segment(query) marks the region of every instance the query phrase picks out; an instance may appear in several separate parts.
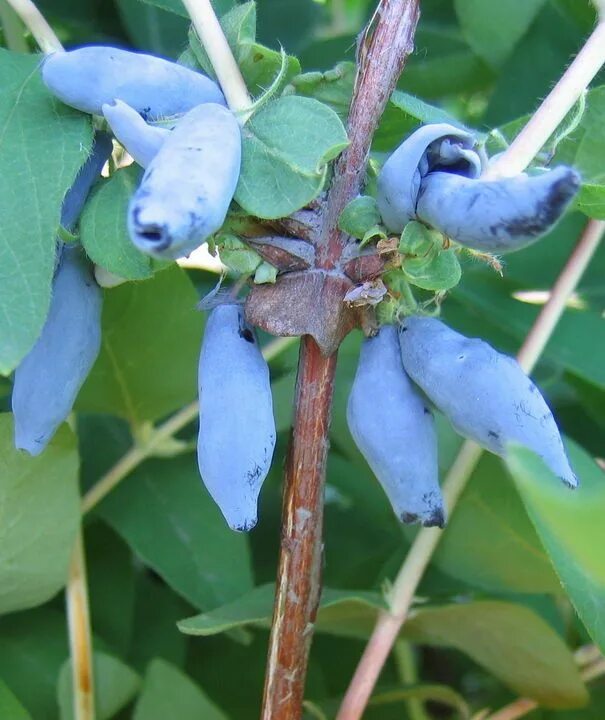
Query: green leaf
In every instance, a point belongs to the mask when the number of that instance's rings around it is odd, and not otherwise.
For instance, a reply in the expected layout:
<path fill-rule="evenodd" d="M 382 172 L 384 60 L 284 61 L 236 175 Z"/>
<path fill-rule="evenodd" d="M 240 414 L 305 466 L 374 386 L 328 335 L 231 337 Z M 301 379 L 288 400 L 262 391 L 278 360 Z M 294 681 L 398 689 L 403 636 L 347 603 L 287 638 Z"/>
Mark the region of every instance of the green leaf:
<path fill-rule="evenodd" d="M 62 200 L 89 153 L 92 140 L 91 125 L 85 116 L 69 109 L 51 96 L 42 83 L 38 68 L 42 56 L 19 54 L 0 49 L 0 84 L 2 91 L 0 98 L 0 215 L 2 219 L 2 237 L 0 241 L 0 373 L 9 374 L 31 348 L 40 332 L 48 311 L 55 260 L 55 248 Z"/>
<path fill-rule="evenodd" d="M 145 282 L 125 284 L 105 292 L 103 312 L 103 340 L 100 355 L 79 395 L 76 406 L 81 411 L 116 414 L 136 424 L 161 417 L 193 400 L 197 391 L 197 367 L 204 317 L 196 311 L 197 296 L 187 276 L 178 266 L 174 265 Z"/>
<path fill-rule="evenodd" d="M 501 0 L 497 3 L 486 3 L 482 0 L 455 0 L 455 7 L 464 36 L 473 50 L 491 65 L 500 66 L 513 51 L 517 43 L 525 33 L 544 4 L 546 0 Z"/>
<path fill-rule="evenodd" d="M 89 257 L 97 264 L 120 277 L 131 280 L 145 279 L 152 275 L 150 258 L 135 248 L 130 239 L 126 223 L 128 203 L 140 180 L 141 170 L 135 164 L 116 172 L 100 186 L 87 203 L 80 222 L 80 233 L 81 241 Z"/>
<path fill-rule="evenodd" d="M 263 284 L 268 283 L 272 284 L 276 283 L 278 271 L 276 267 L 265 261 L 263 261 L 257 268 L 254 277 L 254 284 Z"/>
<path fill-rule="evenodd" d="M 0 717 L 5 718 L 8 720 L 33 720 L 30 714 L 18 700 L 1 678 L 0 681 Z"/>
<path fill-rule="evenodd" d="M 218 250 L 220 259 L 222 263 L 235 273 L 248 275 L 254 272 L 263 261 L 260 255 L 234 235 L 227 233 L 222 233 L 215 237 L 214 242 Z"/>
<path fill-rule="evenodd" d="M 282 61 L 281 54 L 256 42 L 256 3 L 248 2 L 241 5 L 237 5 L 220 18 L 220 23 L 249 90 L 254 94 L 261 93 L 269 87 L 280 72 Z M 190 48 L 203 70 L 212 77 L 217 77 L 209 58 L 196 33 L 192 28 L 189 35 Z M 296 58 L 289 55 L 286 59 L 286 68 L 284 77 L 281 83 L 282 87 L 291 78 L 300 72 L 300 64 Z"/>
<path fill-rule="evenodd" d="M 312 99 L 288 95 L 271 103 L 252 117 L 243 130 L 242 168 L 235 196 L 236 200 L 249 214 L 268 219 L 283 217 L 306 205 L 318 195 L 324 184 L 328 162 L 336 157 L 348 144 L 345 130 L 338 116 L 328 107 Z"/>
<path fill-rule="evenodd" d="M 399 246 L 399 252 L 403 255 L 402 264 L 402 271 L 407 281 L 414 285 L 423 289 L 435 291 L 451 289 L 457 285 L 461 278 L 461 268 L 454 248 L 444 249 L 444 236 L 440 233 L 429 229 L 420 223 L 413 221 L 407 224 L 402 234 Z"/>
<path fill-rule="evenodd" d="M 19 613 L 0 619 L 0 675 L 25 706 L 34 720 L 57 720 L 56 684 L 60 668 L 68 654 L 68 638 L 64 611 L 52 610 L 47 607 Z"/>
<path fill-rule="evenodd" d="M 601 220 L 605 220 L 605 184 L 583 184 L 575 201 L 577 209 L 589 217 Z"/>
<path fill-rule="evenodd" d="M 337 113 L 343 122 L 347 119 L 356 73 L 356 67 L 354 63 L 348 62 L 342 62 L 326 72 L 312 72 L 301 74 L 293 78 L 287 90 L 299 95 L 313 98 L 328 106 Z"/>
<path fill-rule="evenodd" d="M 95 714 L 96 720 L 109 720 L 135 697 L 139 689 L 140 683 L 140 678 L 130 667 L 117 658 L 103 652 L 95 651 L 93 655 L 93 666 L 95 697 Z M 67 660 L 63 665 L 60 672 L 57 687 L 57 696 L 60 709 L 61 720 L 73 720 L 73 690 L 71 661 Z"/>
<path fill-rule="evenodd" d="M 0 455 L 2 462 L 0 473 L 0 506 L 1 510 L 0 535 L 0 614 L 35 606 L 48 600 L 64 586 L 72 549 L 80 519 L 78 480 L 78 458 L 74 436 L 66 425 L 62 426 L 43 454 L 34 458 L 14 448 L 13 419 L 11 414 L 0 414 Z"/>
<path fill-rule="evenodd" d="M 416 610 L 403 627 L 403 636 L 412 641 L 430 645 L 452 647 L 464 652 L 521 696 L 533 698 L 543 706 L 556 708 L 577 707 L 587 703 L 588 696 L 571 653 L 559 636 L 537 615 L 525 607 L 512 603 L 492 601 L 480 601 L 463 604 Z"/>
<path fill-rule="evenodd" d="M 210 611 L 183 620 L 178 623 L 179 630 L 185 634 L 201 636 L 210 636 L 222 633 L 235 628 L 251 625 L 269 628 L 271 619 L 274 594 L 274 584 L 268 584 L 257 587 L 228 604 Z M 364 592 L 342 591 L 324 588 L 322 594 L 316 628 L 318 632 L 355 637 L 366 637 L 373 625 L 376 609 L 385 607 L 381 597 L 374 593 Z M 362 618 L 362 625 L 358 626 L 356 620 Z"/>
<path fill-rule="evenodd" d="M 456 27 L 448 24 L 444 25 L 440 23 L 420 26 L 415 37 L 415 47 L 422 48 L 422 52 L 413 53 L 407 63 L 398 85 L 399 89 L 427 99 L 449 97 L 462 93 L 466 94 L 487 89 L 493 82 L 493 72 L 487 64 L 472 52 Z"/>
<path fill-rule="evenodd" d="M 561 588 L 548 557 L 530 521 L 513 484 L 510 480 L 500 459 L 484 453 L 448 523 L 433 559 L 434 563 L 445 572 L 470 584 L 497 593 L 561 593 Z"/>
<path fill-rule="evenodd" d="M 187 455 L 165 460 L 147 461 L 120 484 L 99 506 L 99 513 L 145 562 L 164 578 L 169 585 L 198 608 L 208 609 L 229 601 L 249 590 L 252 583 L 247 536 L 230 531 L 221 514 L 202 484 L 194 455 Z M 145 512 L 134 513 L 131 509 L 144 506 Z"/>
<path fill-rule="evenodd" d="M 342 212 L 338 220 L 338 226 L 341 230 L 358 239 L 363 239 L 368 231 L 381 222 L 381 218 L 375 198 L 368 196 L 359 196 L 348 203 Z"/>
<path fill-rule="evenodd" d="M 422 124 L 439 123 L 446 123 L 459 127 L 463 127 L 459 120 L 443 109 L 429 104 L 418 98 L 402 91 L 398 90 L 392 93 L 373 140 L 373 149 L 377 151 L 390 151 L 414 130 Z"/>
<path fill-rule="evenodd" d="M 605 504 L 605 485 L 603 473 L 589 456 L 577 446 L 571 446 L 570 451 L 570 460 L 580 480 L 580 488 L 572 492 L 562 486 L 537 456 L 525 449 L 516 447 L 511 448 L 507 463 L 530 517 L 569 596 L 588 631 L 601 648 L 605 651 L 605 566 L 603 562 L 602 551 L 605 541 L 605 530 L 602 520 L 602 509 Z"/>
<path fill-rule="evenodd" d="M 227 720 L 227 716 L 215 705 L 211 702 L 198 686 L 186 675 L 172 665 L 160 659 L 155 659 L 150 664 L 144 679 L 143 688 L 134 711 L 133 720 L 212 720 Z"/>
<path fill-rule="evenodd" d="M 374 707 L 382 705 L 388 705 L 396 703 L 403 703 L 408 700 L 431 701 L 455 709 L 459 713 L 461 718 L 469 718 L 469 709 L 467 704 L 461 695 L 451 688 L 445 685 L 427 684 L 421 684 L 408 687 L 378 692 L 373 695 L 370 700 L 369 705 Z"/>
<path fill-rule="evenodd" d="M 134 616 L 135 586 L 135 570 L 130 549 L 105 523 L 95 522 L 86 524 L 84 540 L 85 544 L 91 623 L 96 635 L 101 637 L 119 655 L 126 655 L 131 647 Z M 99 442 L 105 453 L 108 447 Z"/>

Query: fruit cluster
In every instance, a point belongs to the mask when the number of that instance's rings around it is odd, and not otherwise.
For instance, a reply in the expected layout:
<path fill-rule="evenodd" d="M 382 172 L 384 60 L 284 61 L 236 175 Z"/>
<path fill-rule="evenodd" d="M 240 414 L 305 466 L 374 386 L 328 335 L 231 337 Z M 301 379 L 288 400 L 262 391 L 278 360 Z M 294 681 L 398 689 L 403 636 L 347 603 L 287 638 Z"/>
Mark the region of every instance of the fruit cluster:
<path fill-rule="evenodd" d="M 428 398 L 448 419 L 456 431 L 497 455 L 505 456 L 508 443 L 516 442 L 534 451 L 567 486 L 576 488 L 578 481 L 570 466 L 553 415 L 539 391 L 514 359 L 498 352 L 483 340 L 466 338 L 435 318 L 412 316 L 405 319 L 398 328 L 392 325 L 383 326 L 377 336 L 364 341 L 347 408 L 347 419 L 352 436 L 389 498 L 396 514 L 404 522 L 420 521 L 425 526 L 444 526 L 445 512 L 438 481 L 437 442 L 432 413 L 424 398 Z"/>
<path fill-rule="evenodd" d="M 437 438 L 427 398 L 450 420 L 456 431 L 502 456 L 513 441 L 532 449 L 571 488 L 577 485 L 553 417 L 539 391 L 514 360 L 501 354 L 481 340 L 464 338 L 435 318 L 400 313 L 364 342 L 346 413 L 351 434 L 385 490 L 400 520 L 442 526 L 446 518 L 438 480 Z M 43 81 L 58 98 L 80 111 L 104 116 L 117 139 L 146 171 L 127 209 L 129 234 L 135 246 L 153 257 L 175 259 L 193 251 L 222 227 L 239 180 L 242 134 L 236 117 L 227 109 L 219 86 L 202 74 L 160 58 L 104 47 L 88 47 L 50 55 L 42 66 Z M 447 124 L 426 125 L 411 135 L 387 160 L 378 179 L 377 205 L 388 232 L 400 234 L 413 219 L 456 242 L 482 252 L 507 252 L 526 246 L 551 228 L 578 189 L 579 176 L 567 166 L 537 175 L 491 180 L 481 179 L 488 161 L 470 133 Z M 240 303 L 234 300 L 214 306 L 207 323 L 199 363 L 200 419 L 197 462 L 205 484 L 233 530 L 249 530 L 256 524 L 258 495 L 270 468 L 276 440 L 269 371 Z M 78 248 L 60 245 L 50 312 L 39 340 L 16 372 L 13 399 L 17 446 L 37 455 L 43 449 L 67 414 L 100 349 L 101 294 Z M 97 132 L 93 151 L 63 203 L 62 224 L 68 231 L 74 227 L 91 186 L 112 150 L 109 136 Z"/>

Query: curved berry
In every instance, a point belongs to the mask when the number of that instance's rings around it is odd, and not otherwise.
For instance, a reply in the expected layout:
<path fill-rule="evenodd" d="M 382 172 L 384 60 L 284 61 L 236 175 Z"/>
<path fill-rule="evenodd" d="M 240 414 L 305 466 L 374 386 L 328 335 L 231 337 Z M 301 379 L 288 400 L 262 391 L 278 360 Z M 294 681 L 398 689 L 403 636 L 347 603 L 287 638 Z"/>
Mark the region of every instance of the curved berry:
<path fill-rule="evenodd" d="M 392 154 L 385 163 L 378 177 L 377 186 L 377 203 L 383 222 L 391 232 L 401 233 L 408 222 L 416 217 L 416 204 L 422 178 L 436 167 L 451 167 L 456 172 L 463 172 L 472 177 L 478 177 L 481 171 L 482 157 L 473 150 L 475 143 L 473 135 L 466 131 L 448 124 L 430 124 L 420 128 L 410 135 Z"/>
<path fill-rule="evenodd" d="M 202 103 L 226 103 L 218 86 L 206 76 L 176 63 L 159 57 L 105 46 L 88 46 L 66 52 L 56 52 L 45 58 L 42 67 L 42 78 L 49 90 L 64 103 L 81 111 L 98 115 L 102 114 L 102 106 L 117 99 L 122 100 L 148 119 L 157 119 L 183 113 Z"/>
<path fill-rule="evenodd" d="M 421 317 L 410 317 L 405 319 L 400 329 L 401 358 L 406 371 L 461 435 L 473 440 L 495 454 L 505 455 L 507 442 L 518 442 L 540 456 L 555 475 L 572 488 L 579 484 L 571 468 L 553 415 L 538 389 L 514 359 L 498 352 L 483 340 L 466 338 L 435 318 Z"/>
<path fill-rule="evenodd" d="M 572 168 L 561 166 L 537 176 L 521 175 L 504 179 L 481 181 L 446 172 L 432 172 L 422 180 L 417 202 L 417 218 L 461 244 L 480 251 L 495 253 L 504 253 L 518 250 L 534 242 L 555 224 L 568 206 L 580 185 L 579 175 Z"/>
<path fill-rule="evenodd" d="M 158 152 L 170 133 L 169 129 L 151 126 L 142 117 L 139 113 L 121 100 L 117 100 L 112 104 L 103 104 L 102 111 L 115 137 L 131 156 L 141 167 L 146 168 Z"/>
<path fill-rule="evenodd" d="M 357 370 L 347 405 L 347 422 L 356 444 L 384 489 L 397 516 L 404 522 L 421 522 L 424 526 L 444 526 L 445 512 L 438 480 L 438 464 L 437 439 L 432 415 L 403 368 L 401 360 L 396 327 L 387 325 L 381 328 L 378 335 L 363 342 Z"/>

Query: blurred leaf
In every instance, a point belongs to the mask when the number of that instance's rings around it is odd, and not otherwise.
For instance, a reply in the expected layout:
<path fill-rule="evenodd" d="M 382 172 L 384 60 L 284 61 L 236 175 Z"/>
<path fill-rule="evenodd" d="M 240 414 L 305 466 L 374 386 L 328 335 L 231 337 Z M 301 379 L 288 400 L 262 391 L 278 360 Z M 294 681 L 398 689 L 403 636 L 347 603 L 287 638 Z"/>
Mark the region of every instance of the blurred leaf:
<path fill-rule="evenodd" d="M 602 551 L 605 541 L 605 529 L 601 520 L 602 509 L 605 505 L 605 476 L 592 459 L 579 448 L 572 446 L 570 456 L 572 464 L 580 480 L 580 488 L 573 492 L 562 486 L 537 456 L 525 449 L 512 447 L 507 464 L 538 533 L 572 602 L 590 634 L 600 647 L 605 650 L 605 567 Z"/>
<path fill-rule="evenodd" d="M 432 562 L 444 571 L 471 584 L 495 593 L 557 593 L 561 591 L 559 581 L 526 513 L 524 507 L 499 458 L 489 454 L 484 454 L 449 520 Z"/>
<path fill-rule="evenodd" d="M 128 656 L 134 667 L 143 672 L 150 661 L 158 657 L 180 668 L 184 665 L 187 648 L 187 639 L 176 628 L 176 623 L 185 613 L 193 611 L 190 604 L 184 601 L 181 596 L 172 591 L 161 579 L 144 570 L 137 577 L 133 635 L 130 652 Z"/>
<path fill-rule="evenodd" d="M 38 67 L 42 56 L 17 54 L 0 48 L 0 83 L 2 90 L 0 105 L 0 120 L 2 127 L 0 162 L 0 214 L 3 223 L 0 249 L 0 373 L 9 374 L 31 348 L 40 332 L 48 311 L 55 260 L 55 248 L 62 200 L 90 151 L 92 132 L 88 119 L 52 98 L 42 83 Z"/>
<path fill-rule="evenodd" d="M 134 564 L 130 549 L 108 526 L 100 522 L 95 522 L 85 527 L 85 540 L 87 573 L 92 626 L 96 634 L 121 656 L 125 656 L 129 650 L 132 637 L 134 614 L 135 587 Z"/>
<path fill-rule="evenodd" d="M 204 317 L 196 311 L 197 296 L 184 271 L 175 265 L 142 283 L 128 283 L 105 292 L 103 312 L 103 341 L 99 357 L 78 397 L 76 408 L 82 411 L 114 413 L 135 424 L 157 419 L 193 400 L 196 395 L 196 374 Z"/>
<path fill-rule="evenodd" d="M 269 88 L 280 72 L 282 61 L 281 54 L 256 42 L 256 6 L 254 2 L 247 2 L 233 8 L 220 19 L 221 25 L 250 92 L 256 96 Z M 192 52 L 205 73 L 212 77 L 216 77 L 212 63 L 193 28 L 189 34 L 189 42 Z M 300 65 L 297 59 L 287 55 L 285 75 L 281 83 L 281 88 L 295 75 L 300 72 Z"/>
<path fill-rule="evenodd" d="M 576 54 L 584 40 L 583 34 L 576 25 L 567 21 L 550 3 L 546 3 L 507 61 L 501 66 L 494 92 L 491 96 L 484 120 L 487 125 L 498 125 L 529 112 L 533 112 L 539 104 L 539 99 L 544 97 L 566 68 L 571 58 Z M 532 72 L 526 72 L 530 66 Z"/>
<path fill-rule="evenodd" d="M 302 49 L 317 29 L 318 24 L 325 11 L 321 3 L 311 0 L 261 0 L 256 4 L 259 18 L 258 25 L 258 40 L 272 47 L 282 46 L 291 52 L 297 52 Z"/>
<path fill-rule="evenodd" d="M 429 27 L 420 27 L 415 38 L 416 51 L 410 58 L 397 86 L 401 89 L 429 100 L 462 93 L 470 93 L 485 89 L 492 83 L 493 73 L 487 64 L 473 53 L 455 27 L 434 25 Z"/>
<path fill-rule="evenodd" d="M 173 13 L 163 10 L 158 7 L 139 0 L 115 0 L 120 15 L 135 46 L 141 50 L 169 58 L 176 58 L 186 43 L 188 27 L 187 20 Z"/>
<path fill-rule="evenodd" d="M 152 275 L 150 258 L 136 249 L 130 239 L 126 222 L 128 204 L 131 196 L 139 184 L 142 170 L 134 165 L 119 170 L 101 185 L 87 203 L 80 222 L 80 233 L 81 241 L 88 255 L 94 263 L 123 278 L 131 280 L 145 279 Z"/>
<path fill-rule="evenodd" d="M 327 163 L 336 157 L 348 144 L 346 133 L 338 116 L 326 106 L 312 99 L 293 96 L 285 96 L 271 103 L 251 118 L 243 129 L 242 168 L 235 196 L 236 201 L 250 214 L 263 218 L 279 218 L 301 208 L 317 196 L 321 190 L 326 176 Z"/>
<path fill-rule="evenodd" d="M 7 618 L 0 619 L 0 675 L 32 715 L 33 720 L 57 720 L 58 715 L 56 693 L 56 689 L 59 670 L 68 654 L 68 637 L 64 613 L 45 608 L 15 614 Z"/>
<path fill-rule="evenodd" d="M 591 311 L 567 309 L 560 320 L 544 353 L 544 358 L 573 372 L 583 378 L 601 387 L 605 387 L 605 365 L 600 361 L 605 355 L 605 335 L 603 331 L 603 318 Z M 516 288 L 502 279 L 494 284 L 488 278 L 472 277 L 467 275 L 455 291 L 456 298 L 473 309 L 474 314 L 484 315 L 520 339 L 524 338 L 539 312 L 539 307 L 514 299 L 511 294 Z"/>
<path fill-rule="evenodd" d="M 93 666 L 95 697 L 95 714 L 96 720 L 108 720 L 129 703 L 137 694 L 140 684 L 140 678 L 130 667 L 117 658 L 103 652 L 95 651 L 93 655 Z M 67 660 L 63 665 L 60 672 L 57 687 L 57 696 L 60 709 L 60 720 L 73 720 L 73 692 L 71 660 Z"/>
<path fill-rule="evenodd" d="M 11 691 L 5 683 L 0 678 L 0 717 L 9 720 L 32 720 L 32 717 Z"/>
<path fill-rule="evenodd" d="M 491 65 L 498 66 L 509 56 L 544 4 L 546 0 L 501 0 L 496 3 L 486 3 L 482 0 L 455 0 L 454 4 L 463 33 L 469 44 L 476 54 L 485 60 Z"/>
<path fill-rule="evenodd" d="M 151 662 L 144 679 L 142 692 L 137 702 L 132 720 L 227 720 L 227 716 L 215 705 L 211 702 L 198 686 L 186 675 L 172 665 L 160 659 L 156 659 Z"/>
<path fill-rule="evenodd" d="M 603 202 L 602 197 L 605 192 L 605 129 L 602 122 L 602 118 L 605 111 L 605 86 L 601 86 L 588 91 L 586 98 L 586 107 L 578 128 L 564 139 L 559 145 L 553 160 L 555 164 L 562 163 L 572 165 L 581 173 L 583 182 L 589 184 L 588 200 Z M 600 197 L 595 195 L 597 188 L 600 192 Z M 580 195 L 579 202 L 583 199 Z"/>
<path fill-rule="evenodd" d="M 457 127 L 463 127 L 461 123 L 449 113 L 441 108 L 430 105 L 419 98 L 396 89 L 391 96 L 384 113 L 381 118 L 379 126 L 373 140 L 373 149 L 380 151 L 390 151 L 414 130 L 422 124 L 439 123 L 451 124 Z"/>
<path fill-rule="evenodd" d="M 469 707 L 461 695 L 451 688 L 444 685 L 423 684 L 419 685 L 377 692 L 370 698 L 369 707 L 398 703 L 403 703 L 408 700 L 418 700 L 426 702 L 429 701 L 455 709 L 459 714 L 462 719 L 469 717 Z"/>
<path fill-rule="evenodd" d="M 3 520 L 0 526 L 0 614 L 35 606 L 48 600 L 64 586 L 72 549 L 80 519 L 78 480 L 78 460 L 75 439 L 70 430 L 63 424 L 44 453 L 36 457 L 14 449 L 12 414 L 0 414 L 0 456 L 2 460 L 0 475 L 0 504 Z"/>
<path fill-rule="evenodd" d="M 99 506 L 100 514 L 128 543 L 144 562 L 158 572 L 171 587 L 200 609 L 215 607 L 248 591 L 252 584 L 247 536 L 230 531 L 222 516 L 202 484 L 194 456 L 189 454 L 166 460 L 147 461 L 123 481 Z M 138 507 L 145 507 L 145 512 L 136 512 Z"/>
<path fill-rule="evenodd" d="M 527 608 L 511 603 L 491 601 L 478 601 L 464 604 L 418 609 L 407 621 L 403 630 L 404 637 L 419 644 L 453 647 L 469 655 L 473 660 L 487 669 L 514 691 L 522 696 L 532 698 L 547 707 L 576 707 L 587 703 L 588 696 L 571 653 L 557 634 L 540 618 Z"/>
<path fill-rule="evenodd" d="M 601 220 L 605 220 L 605 184 L 598 185 L 594 184 L 583 184 L 577 197 L 575 202 L 577 209 L 589 217 Z"/>
<path fill-rule="evenodd" d="M 152 5 L 187 18 L 189 17 L 187 12 L 181 0 L 141 0 L 141 2 Z M 212 5 L 215 11 L 219 15 L 221 15 L 229 10 L 235 4 L 235 0 L 212 0 Z"/>

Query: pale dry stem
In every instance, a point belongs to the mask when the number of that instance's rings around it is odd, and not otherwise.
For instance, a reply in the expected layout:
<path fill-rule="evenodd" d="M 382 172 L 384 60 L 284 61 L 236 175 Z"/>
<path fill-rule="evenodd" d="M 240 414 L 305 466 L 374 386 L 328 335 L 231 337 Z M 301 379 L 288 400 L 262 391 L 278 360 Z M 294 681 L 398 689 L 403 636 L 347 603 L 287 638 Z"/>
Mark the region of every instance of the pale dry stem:
<path fill-rule="evenodd" d="M 45 54 L 63 50 L 63 47 L 57 36 L 32 0 L 6 0 L 17 14 L 25 25 L 30 31 L 39 46 Z"/>

